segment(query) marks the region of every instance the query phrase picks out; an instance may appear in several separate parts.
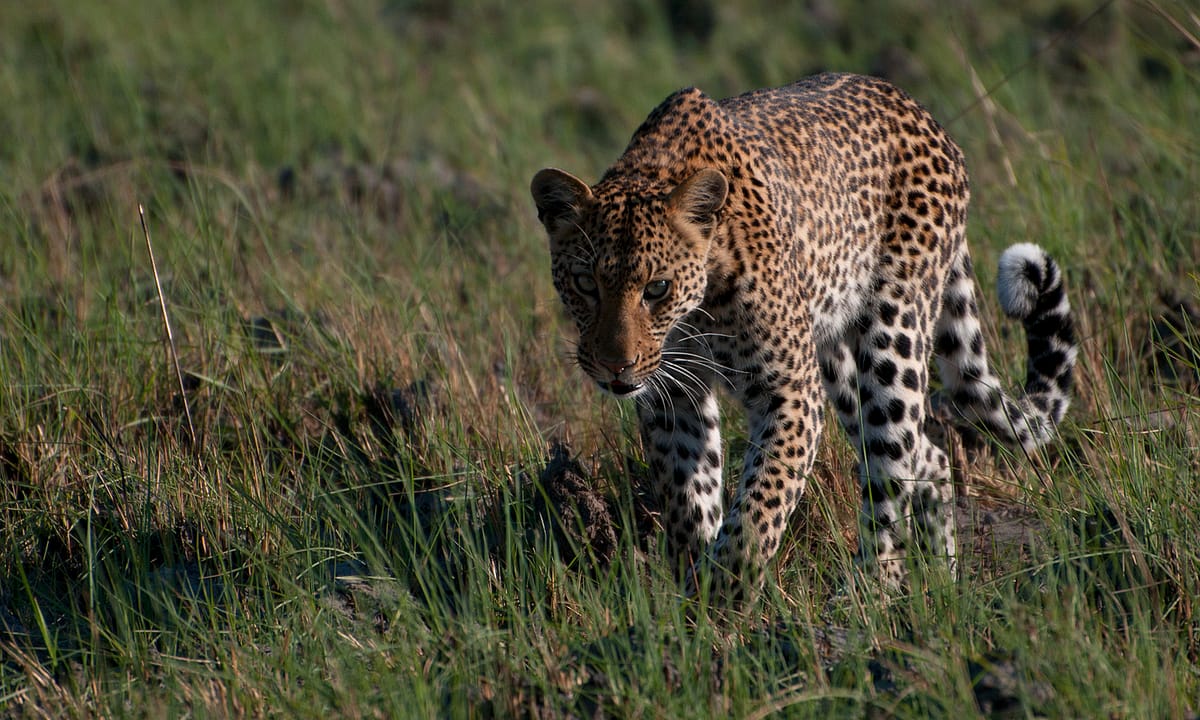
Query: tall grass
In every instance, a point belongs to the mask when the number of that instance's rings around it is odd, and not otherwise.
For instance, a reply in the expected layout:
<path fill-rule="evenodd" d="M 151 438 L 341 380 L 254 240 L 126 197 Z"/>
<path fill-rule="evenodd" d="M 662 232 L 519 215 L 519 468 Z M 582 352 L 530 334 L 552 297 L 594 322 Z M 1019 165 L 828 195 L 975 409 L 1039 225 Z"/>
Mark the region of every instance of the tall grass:
<path fill-rule="evenodd" d="M 13 716 L 749 716 L 1044 714 L 1052 716 L 1182 717 L 1199 707 L 1197 411 L 1196 257 L 1200 257 L 1200 51 L 1195 17 L 1176 4 L 1043 2 L 945 7 L 931 3 L 719 4 L 710 34 L 652 2 L 562 3 L 271 2 L 224 5 L 119 1 L 5 4 L 0 16 L 0 384 L 0 713 Z M 684 599 L 662 563 L 630 408 L 599 398 L 563 357 L 568 343 L 526 189 L 531 173 L 548 164 L 596 177 L 640 120 L 667 92 L 693 83 L 720 97 L 822 69 L 887 73 L 933 109 L 967 151 L 975 184 L 970 236 L 986 295 L 1000 249 L 1021 239 L 1041 242 L 1064 263 L 1084 334 L 1078 398 L 1060 442 L 1041 459 L 967 455 L 971 541 L 963 580 L 883 604 L 870 589 L 847 586 L 854 514 L 851 452 L 832 431 L 763 601 L 749 617 L 722 617 Z M 566 441 L 596 499 L 616 517 L 612 556 L 570 541 L 585 534 L 551 497 L 548 447 Z M 177 375 L 164 350 L 159 299 L 137 220 L 144 204 L 198 441 L 190 440 Z M 996 363 L 1015 379 L 1024 364 L 1022 339 L 995 316 L 988 336 Z M 729 422 L 731 475 L 745 436 Z"/>

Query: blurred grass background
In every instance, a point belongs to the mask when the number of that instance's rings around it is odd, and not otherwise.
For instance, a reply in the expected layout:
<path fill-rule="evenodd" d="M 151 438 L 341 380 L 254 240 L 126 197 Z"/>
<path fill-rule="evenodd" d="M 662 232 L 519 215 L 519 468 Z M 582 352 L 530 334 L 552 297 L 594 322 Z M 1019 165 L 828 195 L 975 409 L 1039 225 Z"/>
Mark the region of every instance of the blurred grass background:
<path fill-rule="evenodd" d="M 999 3 L 623 0 L 606 4 L 299 0 L 245 3 L 51 1 L 0 6 L 0 647 L 0 713 L 13 716 L 767 716 L 939 716 L 981 714 L 1135 717 L 1187 716 L 1199 707 L 1197 413 L 1200 227 L 1200 20 L 1188 3 L 1046 0 Z M 974 559 L 961 583 L 887 606 L 839 593 L 853 539 L 853 460 L 832 432 L 766 602 L 752 618 L 692 618 L 660 561 L 629 408 L 600 398 L 564 358 L 566 327 L 549 280 L 547 251 L 526 190 L 533 171 L 550 164 L 595 179 L 640 121 L 670 91 L 693 84 L 720 98 L 827 69 L 887 76 L 927 105 L 966 150 L 974 185 L 970 240 L 987 298 L 997 253 L 1013 241 L 1041 242 L 1064 264 L 1084 335 L 1078 398 L 1060 444 L 1038 462 L 1000 457 L 965 462 L 981 512 Z M 996 365 L 1019 377 L 1024 345 L 986 302 Z M 167 360 L 159 297 L 137 216 L 144 205 L 183 375 Z M 591 510 L 563 500 L 564 478 L 575 478 Z M 578 465 L 547 453 L 553 442 L 567 442 Z M 727 425 L 737 465 L 736 416 Z"/>

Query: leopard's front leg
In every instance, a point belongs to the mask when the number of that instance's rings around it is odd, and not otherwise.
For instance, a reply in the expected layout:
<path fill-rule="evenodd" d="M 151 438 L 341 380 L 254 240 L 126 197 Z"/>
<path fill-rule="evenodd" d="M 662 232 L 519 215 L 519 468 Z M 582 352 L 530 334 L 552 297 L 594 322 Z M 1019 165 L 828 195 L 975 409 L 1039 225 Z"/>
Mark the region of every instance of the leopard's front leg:
<path fill-rule="evenodd" d="M 716 536 L 722 520 L 722 451 L 717 400 L 714 391 L 707 387 L 677 386 L 660 392 L 653 403 L 639 404 L 639 418 L 644 450 L 662 507 L 662 515 L 667 533 L 667 546 L 678 570 L 691 584 L 698 564 Z"/>
<path fill-rule="evenodd" d="M 750 437 L 739 488 L 714 549 L 722 592 L 735 604 L 745 601 L 761 587 L 766 567 L 778 550 L 788 520 L 805 488 L 807 477 L 811 470 L 824 418 L 820 384 L 814 359 L 793 362 L 798 371 L 772 382 L 760 378 L 740 392 L 747 411 Z"/>

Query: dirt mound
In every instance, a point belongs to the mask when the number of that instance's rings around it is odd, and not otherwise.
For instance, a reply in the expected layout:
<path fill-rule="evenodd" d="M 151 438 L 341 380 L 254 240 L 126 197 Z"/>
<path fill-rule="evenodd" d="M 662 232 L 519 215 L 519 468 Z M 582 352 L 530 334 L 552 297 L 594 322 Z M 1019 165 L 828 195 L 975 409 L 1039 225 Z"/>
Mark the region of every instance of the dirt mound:
<path fill-rule="evenodd" d="M 571 565 L 586 555 L 602 566 L 607 566 L 617 552 L 617 526 L 610 500 L 597 491 L 578 462 L 572 459 L 569 448 L 561 443 L 554 443 L 550 448 L 548 461 L 538 477 L 542 492 L 533 505 L 533 511 L 557 546 L 561 558 Z"/>

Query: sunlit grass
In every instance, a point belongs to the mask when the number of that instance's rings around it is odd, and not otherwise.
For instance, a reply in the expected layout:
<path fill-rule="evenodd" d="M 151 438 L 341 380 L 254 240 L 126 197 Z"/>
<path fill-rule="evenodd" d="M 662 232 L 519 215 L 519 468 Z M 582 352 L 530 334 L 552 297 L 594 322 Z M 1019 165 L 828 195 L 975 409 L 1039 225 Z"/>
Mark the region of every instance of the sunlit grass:
<path fill-rule="evenodd" d="M 0 16 L 0 434 L 0 714 L 19 716 L 697 716 L 944 716 L 1011 711 L 1073 717 L 1172 717 L 1198 709 L 1198 625 L 1196 333 L 1187 316 L 1158 326 L 1160 364 L 1152 365 L 1155 320 L 1184 299 L 1196 306 L 1200 230 L 1200 49 L 1150 5 L 1117 3 L 1083 23 L 1094 7 L 1032 0 L 1014 8 L 913 3 L 721 4 L 710 36 L 672 23 L 658 3 L 565 4 L 288 2 L 209 4 L 120 2 L 8 4 Z M 650 109 L 668 92 L 693 83 L 720 97 L 823 69 L 886 72 L 931 108 L 965 149 L 974 181 L 970 232 L 994 361 L 1012 379 L 1021 374 L 1025 344 L 992 302 L 995 258 L 1011 242 L 1038 241 L 1063 262 L 1083 337 L 1077 400 L 1058 444 L 1035 463 L 998 452 L 966 467 L 982 529 L 963 578 L 884 605 L 870 588 L 849 587 L 855 492 L 850 448 L 832 431 L 763 601 L 748 617 L 725 617 L 684 600 L 659 555 L 630 408 L 598 397 L 565 358 L 570 334 L 549 279 L 547 251 L 526 192 L 531 175 L 547 165 L 595 178 Z M 566 441 L 616 523 L 612 562 L 559 541 L 542 473 L 553 441 Z M 198 440 L 188 432 L 136 208 L 145 205 Z M 728 475 L 735 474 L 742 434 L 732 411 Z M 1191 16 L 1163 5 L 1195 37 Z"/>

